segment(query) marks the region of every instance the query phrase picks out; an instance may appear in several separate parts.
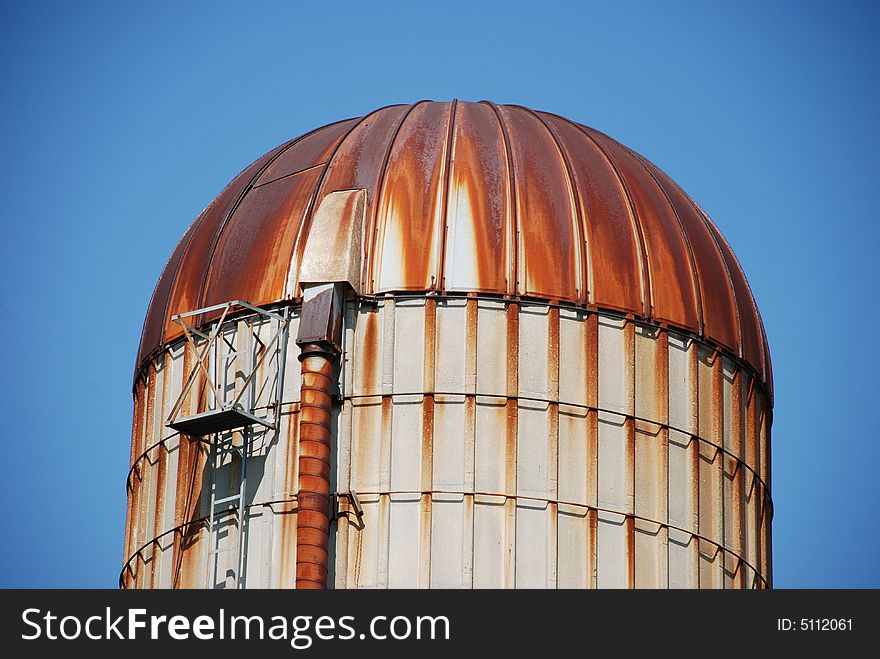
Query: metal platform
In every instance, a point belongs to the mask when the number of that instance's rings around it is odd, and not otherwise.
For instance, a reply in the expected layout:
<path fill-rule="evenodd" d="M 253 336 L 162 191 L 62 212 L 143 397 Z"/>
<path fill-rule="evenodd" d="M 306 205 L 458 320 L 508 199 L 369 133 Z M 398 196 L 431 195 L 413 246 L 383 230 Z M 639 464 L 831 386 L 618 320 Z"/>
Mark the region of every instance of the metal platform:
<path fill-rule="evenodd" d="M 177 420 L 167 425 L 177 431 L 192 436 L 205 436 L 251 425 L 258 424 L 274 430 L 274 425 L 245 411 L 240 407 L 229 409 L 221 409 L 205 412 Z"/>

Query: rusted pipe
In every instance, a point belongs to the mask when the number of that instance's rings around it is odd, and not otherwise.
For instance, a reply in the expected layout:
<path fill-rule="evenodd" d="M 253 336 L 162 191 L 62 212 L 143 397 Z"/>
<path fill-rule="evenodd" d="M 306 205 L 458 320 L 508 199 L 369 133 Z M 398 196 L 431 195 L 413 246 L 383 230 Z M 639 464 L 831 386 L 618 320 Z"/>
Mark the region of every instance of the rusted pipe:
<path fill-rule="evenodd" d="M 337 354 L 318 344 L 305 344 L 299 357 L 302 364 L 302 376 L 299 433 L 299 457 L 296 572 L 296 589 L 326 589 L 328 568 L 330 471 L 331 467 L 331 424 L 333 373 Z"/>

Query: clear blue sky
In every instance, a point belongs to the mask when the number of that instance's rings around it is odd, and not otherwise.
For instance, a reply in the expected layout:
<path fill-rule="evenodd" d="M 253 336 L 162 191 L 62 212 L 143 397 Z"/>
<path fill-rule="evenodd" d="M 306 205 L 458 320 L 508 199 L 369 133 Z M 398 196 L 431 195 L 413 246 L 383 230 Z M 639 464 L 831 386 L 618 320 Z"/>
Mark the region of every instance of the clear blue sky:
<path fill-rule="evenodd" d="M 2 227 L 0 246 L 0 324 L 5 372 L 0 385 L 2 410 L 0 586 L 116 586 L 121 560 L 130 434 L 132 369 L 144 313 L 164 262 L 189 223 L 239 170 L 271 147 L 322 124 L 396 102 L 485 98 L 552 111 L 605 131 L 660 165 L 704 207 L 728 238 L 746 271 L 766 323 L 776 377 L 773 466 L 775 584 L 779 587 L 880 586 L 880 498 L 877 364 L 871 348 L 878 323 L 878 83 L 880 22 L 876 2 L 740 2 L 444 2 L 3 2 L 0 12 Z"/>

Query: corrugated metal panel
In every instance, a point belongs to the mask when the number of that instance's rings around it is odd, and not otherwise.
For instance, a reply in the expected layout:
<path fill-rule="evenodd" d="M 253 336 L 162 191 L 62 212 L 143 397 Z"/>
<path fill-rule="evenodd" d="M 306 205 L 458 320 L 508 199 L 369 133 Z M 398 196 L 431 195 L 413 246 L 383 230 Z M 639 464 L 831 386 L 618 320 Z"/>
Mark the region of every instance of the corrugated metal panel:
<path fill-rule="evenodd" d="M 625 184 L 635 214 L 637 227 L 641 235 L 647 262 L 647 273 L 650 280 L 651 306 L 649 316 L 659 321 L 666 321 L 694 332 L 700 331 L 699 291 L 693 277 L 693 268 L 686 240 L 673 209 L 659 187 L 635 158 L 621 145 L 598 132 L 593 131 L 594 138 L 611 160 Z"/>
<path fill-rule="evenodd" d="M 246 300 L 253 304 L 260 305 L 278 301 L 276 282 L 287 278 L 296 238 L 321 170 L 314 168 L 256 188 L 246 195 L 232 215 L 217 244 L 209 271 L 202 305 L 208 306 L 238 299 Z"/>
<path fill-rule="evenodd" d="M 201 300 L 205 280 L 208 274 L 215 245 L 230 214 L 236 207 L 240 199 L 263 168 L 289 145 L 285 144 L 272 150 L 241 172 L 206 209 L 194 227 L 192 235 L 185 248 L 163 313 L 166 319 L 165 324 L 164 341 L 168 341 L 183 334 L 181 328 L 170 319 L 173 315 L 190 311 L 202 307 Z M 156 346 L 143 346 L 150 350 Z"/>
<path fill-rule="evenodd" d="M 337 467 L 332 481 L 339 492 L 356 491 L 365 513 L 361 520 L 345 514 L 331 529 L 331 583 L 340 588 L 434 587 L 762 587 L 770 577 L 769 519 L 772 510 L 766 490 L 769 406 L 746 368 L 695 339 L 630 320 L 544 304 L 443 296 L 382 298 L 373 303 L 349 302 L 346 310 L 345 353 L 338 384 L 345 401 L 332 417 Z M 247 586 L 293 587 L 295 578 L 299 367 L 295 343 L 290 342 L 280 430 L 251 434 L 243 575 L 238 574 L 236 547 L 240 531 L 237 517 L 219 518 L 212 530 L 205 524 L 212 484 L 218 497 L 235 493 L 240 463 L 236 451 L 211 458 L 205 444 L 178 436 L 163 425 L 193 363 L 190 352 L 173 343 L 138 382 L 123 585 L 142 587 L 234 587 L 242 578 Z M 248 321 L 229 321 L 218 366 L 226 364 L 233 386 L 240 385 L 245 350 Z M 195 413 L 207 405 L 204 383 L 198 383 L 184 408 Z M 259 372 L 259 380 L 272 383 L 278 363 L 270 360 Z M 269 340 L 270 324 L 255 325 L 264 343 Z M 231 550 L 212 556 L 210 548 Z"/>
<path fill-rule="evenodd" d="M 583 288 L 577 254 L 579 247 L 576 236 L 574 206 L 566 169 L 552 138 L 539 119 L 529 112 L 520 108 L 501 106 L 498 111 L 506 127 L 512 161 L 511 165 L 515 199 L 518 261 L 517 265 L 518 293 L 543 297 L 577 300 L 579 296 L 578 288 Z"/>
<path fill-rule="evenodd" d="M 446 218 L 448 229 L 443 267 L 445 275 L 444 287 L 449 290 L 487 292 L 507 290 L 509 230 L 511 219 L 509 215 L 511 207 L 507 157 L 500 125 L 491 108 L 483 104 L 462 103 L 457 105 L 453 128 L 452 157 L 450 163 L 449 185 Z"/>
<path fill-rule="evenodd" d="M 441 244 L 445 230 L 446 172 L 449 146 L 447 138 L 451 117 L 449 104 L 431 104 L 416 105 L 400 126 L 388 157 L 378 204 L 376 247 L 378 251 L 373 258 L 375 279 L 380 290 L 431 289 L 438 287 L 440 272 L 439 264 Z"/>
<path fill-rule="evenodd" d="M 722 491 L 723 475 L 723 463 L 721 450 L 723 402 L 721 354 L 701 345 L 698 351 L 699 422 L 698 420 L 699 436 L 712 442 L 699 442 L 699 530 L 701 537 L 709 541 L 700 542 L 700 588 L 721 588 L 723 584 L 723 567 L 721 557 L 717 550 L 723 541 Z"/>
<path fill-rule="evenodd" d="M 255 182 L 253 186 L 258 187 L 268 183 L 300 172 L 307 169 L 324 163 L 328 160 L 338 143 L 360 119 L 356 118 L 333 123 L 317 129 L 299 139 L 296 143 L 294 148 L 287 149 L 267 167 Z"/>
<path fill-rule="evenodd" d="M 315 207 L 331 191 L 365 189 L 368 199 L 362 285 L 364 293 L 430 289 L 531 296 L 588 304 L 596 308 L 621 311 L 702 334 L 753 366 L 769 390 L 769 361 L 760 320 L 741 268 L 722 237 L 694 203 L 658 168 L 603 134 L 559 117 L 518 107 L 489 104 L 420 102 L 414 105 L 386 107 L 362 118 L 333 123 L 272 151 L 238 176 L 202 214 L 170 259 L 158 285 L 145 323 L 138 363 L 140 367 L 147 354 L 180 333 L 169 317 L 209 303 L 237 297 L 267 303 L 298 295 L 297 276 Z"/>

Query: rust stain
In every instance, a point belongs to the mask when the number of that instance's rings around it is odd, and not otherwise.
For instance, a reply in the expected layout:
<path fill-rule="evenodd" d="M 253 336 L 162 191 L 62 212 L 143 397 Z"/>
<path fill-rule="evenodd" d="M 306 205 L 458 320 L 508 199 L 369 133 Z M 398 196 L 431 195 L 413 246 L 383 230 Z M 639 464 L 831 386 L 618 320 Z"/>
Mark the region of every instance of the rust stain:
<path fill-rule="evenodd" d="M 436 279 L 439 270 L 438 259 L 441 236 L 446 221 L 442 214 L 443 207 L 446 153 L 449 147 L 447 134 L 450 120 L 450 103 L 426 103 L 415 106 L 400 126 L 391 148 L 379 197 L 377 224 L 379 253 L 374 256 L 374 270 L 379 276 L 377 282 L 381 290 L 430 289 L 441 288 Z"/>
<path fill-rule="evenodd" d="M 424 398 L 423 403 L 423 424 L 422 447 L 421 474 L 421 485 L 422 491 L 429 491 L 433 489 L 433 445 L 434 429 L 435 401 L 433 393 L 427 393 Z"/>
<path fill-rule="evenodd" d="M 448 223 L 455 232 L 448 237 L 448 245 L 443 263 L 446 289 L 489 292 L 506 290 L 507 261 L 509 194 L 509 181 L 506 175 L 506 155 L 502 132 L 492 109 L 482 104 L 460 103 L 457 107 L 453 141 L 454 157 L 451 165 L 448 210 Z"/>
<path fill-rule="evenodd" d="M 517 448 L 518 426 L 518 407 L 517 400 L 509 397 L 506 403 L 505 465 L 505 494 L 511 497 L 515 497 L 517 493 Z"/>
<path fill-rule="evenodd" d="M 693 279 L 691 262 L 686 239 L 673 209 L 655 181 L 627 149 L 615 141 L 597 132 L 593 132 L 594 137 L 611 159 L 625 181 L 642 231 L 651 281 L 651 317 L 658 322 L 667 321 L 694 332 L 699 332 L 699 312 L 696 290 L 697 284 Z"/>
<path fill-rule="evenodd" d="M 588 567 L 589 571 L 588 578 L 588 588 L 593 589 L 597 589 L 597 539 L 598 517 L 598 512 L 594 507 L 588 510 L 589 538 L 589 558 Z"/>
<path fill-rule="evenodd" d="M 431 493 L 423 492 L 420 498 L 420 516 L 419 539 L 420 564 L 419 577 L 419 587 L 423 589 L 430 588 L 431 576 L 431 550 L 432 544 L 431 539 L 433 503 Z"/>
<path fill-rule="evenodd" d="M 522 294 L 577 301 L 580 276 L 576 252 L 579 248 L 574 230 L 576 219 L 567 184 L 567 173 L 552 138 L 539 120 L 530 112 L 510 106 L 500 106 L 500 114 L 510 139 L 516 190 L 516 203 L 515 210 L 522 248 L 518 265 L 523 274 Z"/>
<path fill-rule="evenodd" d="M 136 541 L 136 528 L 138 504 L 138 489 L 134 481 L 138 476 L 133 470 L 127 483 L 128 504 L 126 514 L 125 560 L 128 560 L 137 548 Z M 140 381 L 136 384 L 134 406 L 134 415 L 132 427 L 132 446 L 130 462 L 130 468 L 135 467 L 135 462 L 141 451 L 144 416 L 145 383 Z"/>
<path fill-rule="evenodd" d="M 148 540 L 146 526 L 149 512 L 147 508 L 149 501 L 148 492 L 142 491 L 145 487 L 145 482 L 149 484 L 150 469 L 148 461 L 138 466 L 137 471 L 137 507 L 136 511 L 137 519 L 136 528 L 135 547 L 142 547 Z M 154 413 L 156 386 L 156 374 L 155 367 L 151 364 L 149 371 L 146 388 L 147 403 L 144 421 L 144 432 L 138 454 L 142 453 L 153 441 L 154 427 Z"/>
<path fill-rule="evenodd" d="M 435 392 L 436 360 L 436 299 L 427 299 L 425 303 L 424 348 L 424 365 L 423 380 L 426 392 Z"/>
<path fill-rule="evenodd" d="M 148 358 L 179 333 L 169 316 L 204 304 L 240 297 L 259 304 L 282 300 L 289 276 L 295 278 L 313 208 L 322 195 L 338 189 L 366 189 L 368 202 L 364 248 L 364 293 L 440 290 L 540 297 L 552 303 L 589 304 L 589 310 L 618 310 L 658 323 L 651 414 L 660 422 L 669 421 L 668 327 L 686 328 L 719 349 L 707 358 L 692 341 L 688 357 L 692 433 L 694 529 L 716 535 L 715 484 L 735 502 L 722 505 L 720 541 L 727 541 L 726 523 L 739 524 L 740 545 L 748 523 L 758 534 L 758 572 L 770 580 L 770 492 L 755 481 L 755 504 L 745 511 L 735 503 L 750 479 L 739 459 L 769 480 L 772 373 L 764 328 L 743 271 L 726 241 L 702 210 L 659 168 L 603 134 L 560 117 L 515 106 L 424 102 L 411 106 L 397 106 L 321 128 L 274 150 L 243 171 L 194 222 L 170 257 L 152 298 L 139 347 L 131 462 L 160 434 L 154 426 L 156 373 Z M 167 474 L 166 449 L 157 449 L 155 465 L 134 466 L 126 522 L 126 555 L 160 532 L 166 478 L 176 477 L 175 522 L 184 523 L 198 517 L 204 448 L 182 437 L 177 474 Z M 303 377 L 301 431 L 291 430 L 301 447 L 289 476 L 317 488 L 331 469 L 320 445 L 332 402 L 320 373 Z M 506 488 L 515 494 L 519 341 L 519 306 L 514 298 L 506 308 Z M 422 488 L 432 488 L 436 329 L 436 299 L 428 297 L 425 312 Z M 363 335 L 354 375 L 358 393 L 377 393 L 382 385 L 379 317 L 362 309 Z M 724 442 L 724 378 L 719 357 L 722 350 L 736 362 L 731 410 L 746 409 L 730 420 L 733 456 L 724 455 L 695 437 Z M 586 314 L 584 374 L 588 407 L 598 405 L 598 331 L 595 313 Z M 465 394 L 476 389 L 477 301 L 468 298 L 466 309 Z M 372 437 L 381 413 L 383 443 L 389 443 L 392 401 L 385 395 L 379 409 L 358 415 L 354 437 Z M 559 396 L 559 310 L 551 306 L 547 360 L 551 399 Z M 204 530 L 188 528 L 174 540 L 175 576 L 182 562 L 201 560 L 194 550 Z M 595 410 L 587 412 L 588 493 L 595 506 L 597 422 Z M 208 395 L 201 374 L 181 413 L 204 411 Z M 303 582 L 319 581 L 327 566 L 309 551 Z M 626 326 L 627 365 L 636 379 L 633 315 Z M 153 561 L 152 578 L 137 560 L 126 582 L 157 581 L 158 561 Z M 324 523 L 316 509 L 299 520 L 309 530 Z M 148 530 L 146 505 L 156 487 L 156 517 Z M 281 540 L 285 546 L 308 541 L 310 531 Z M 629 478 L 634 482 L 634 441 L 628 446 Z M 353 464 L 375 456 L 353 446 Z M 422 523 L 430 526 L 430 497 L 425 497 Z M 745 568 L 730 566 L 735 578 L 745 581 Z M 557 412 L 550 403 L 551 431 Z"/>
<path fill-rule="evenodd" d="M 145 321 L 138 361 L 179 333 L 169 316 L 232 296 L 262 303 L 284 299 L 288 268 L 297 273 L 314 202 L 334 190 L 366 189 L 368 201 L 363 268 L 365 292 L 443 289 L 538 296 L 634 314 L 704 335 L 756 370 L 768 391 L 773 391 L 765 333 L 743 271 L 722 235 L 693 201 L 655 165 L 601 133 L 558 116 L 515 106 L 460 102 L 448 103 L 421 102 L 412 106 L 391 106 L 367 116 L 322 127 L 269 153 L 240 174 L 197 219 L 173 253 L 159 281 Z"/>
<path fill-rule="evenodd" d="M 654 399 L 655 403 L 654 418 L 663 424 L 667 424 L 669 420 L 669 358 L 668 333 L 665 329 L 658 333 L 656 344 L 656 350 L 654 380 Z"/>
<path fill-rule="evenodd" d="M 578 202 L 581 206 L 582 234 L 587 244 L 586 253 L 589 277 L 589 303 L 596 307 L 613 309 L 633 313 L 641 313 L 642 309 L 638 238 L 634 231 L 626 194 L 610 162 L 587 134 L 586 129 L 559 117 L 543 115 L 559 138 L 560 145 L 570 164 L 574 187 L 578 192 Z"/>
<path fill-rule="evenodd" d="M 587 412 L 587 435 L 586 439 L 587 445 L 586 455 L 587 495 L 587 504 L 594 507 L 598 505 L 598 411 L 592 409 Z"/>
<path fill-rule="evenodd" d="M 167 466 L 167 449 L 164 443 L 155 448 L 158 454 L 156 460 L 156 492 L 154 513 L 153 538 L 158 538 L 164 531 L 162 525 L 165 507 L 165 489 Z M 156 542 L 153 547 L 154 563 L 151 573 L 151 588 L 158 587 L 161 565 L 161 558 L 162 552 L 160 543 Z"/>
<path fill-rule="evenodd" d="M 466 383 L 466 392 L 471 393 L 476 393 L 477 363 L 477 351 L 478 339 L 477 335 L 478 327 L 478 300 L 470 296 L 466 303 L 466 353 L 465 357 Z"/>
<path fill-rule="evenodd" d="M 744 469 L 741 468 L 743 455 L 742 445 L 743 425 L 742 411 L 743 407 L 742 388 L 742 369 L 737 369 L 734 373 L 734 377 L 731 386 L 731 406 L 732 410 L 731 425 L 731 445 L 730 449 L 734 456 L 729 458 L 729 470 L 731 482 L 732 521 L 737 524 L 734 541 L 733 551 L 740 557 L 743 553 L 743 540 L 745 536 L 745 523 L 743 505 L 743 487 Z M 739 577 L 743 588 L 742 574 L 740 570 Z"/>
<path fill-rule="evenodd" d="M 201 308 L 202 287 L 210 266 L 213 249 L 229 214 L 233 211 L 249 184 L 262 168 L 284 149 L 284 145 L 269 152 L 239 174 L 205 210 L 194 229 L 181 257 L 174 279 L 174 284 L 170 291 L 164 315 L 164 341 L 169 341 L 182 335 L 182 329 L 170 319 L 173 315 Z"/>
<path fill-rule="evenodd" d="M 517 490 L 517 465 L 516 461 L 518 432 L 518 402 L 517 398 L 519 394 L 518 370 L 519 356 L 519 303 L 509 303 L 506 308 L 506 350 L 507 364 L 506 387 L 507 391 L 506 412 L 505 458 L 505 493 L 509 496 L 516 496 Z"/>
<path fill-rule="evenodd" d="M 183 485 L 178 491 L 182 499 L 181 504 L 183 529 L 177 554 L 175 558 L 175 567 L 172 586 L 176 588 L 199 588 L 204 586 L 198 581 L 202 564 L 203 550 L 204 522 L 198 521 L 201 515 L 202 476 L 209 452 L 201 443 L 187 440 L 188 448 L 186 460 L 186 471 L 181 473 Z"/>
<path fill-rule="evenodd" d="M 280 554 L 278 558 L 281 588 L 293 588 L 296 584 L 297 517 L 298 511 L 295 505 L 283 504 L 280 523 L 281 529 Z M 297 492 L 298 484 L 299 440 L 299 411 L 289 417 L 286 438 L 284 490 L 287 494 Z"/>
<path fill-rule="evenodd" d="M 519 304 L 515 303 L 508 303 L 506 310 L 506 353 L 507 363 L 506 386 L 506 394 L 509 398 L 518 396 L 519 390 L 518 376 L 519 348 Z"/>
<path fill-rule="evenodd" d="M 358 316 L 358 324 L 363 323 L 363 346 L 356 356 L 357 362 L 353 375 L 356 379 L 355 388 L 359 393 L 375 393 L 381 384 L 380 377 L 380 367 L 381 353 L 379 349 L 379 337 L 378 333 L 379 311 L 375 310 L 362 311 Z"/>
<path fill-rule="evenodd" d="M 625 524 L 627 552 L 627 588 L 634 589 L 636 585 L 635 574 L 635 531 L 634 518 L 628 515 L 625 519 Z"/>
<path fill-rule="evenodd" d="M 302 137 L 297 141 L 294 147 L 286 150 L 267 167 L 255 182 L 253 186 L 258 187 L 285 177 L 293 175 L 307 169 L 326 162 L 339 142 L 359 120 L 356 118 L 334 123 L 318 128 Z"/>
<path fill-rule="evenodd" d="M 274 302 L 284 298 L 284 290 L 293 254 L 295 240 L 301 226 L 320 173 L 320 169 L 312 169 L 254 189 L 245 196 L 233 213 L 217 243 L 207 276 L 203 305 L 213 305 L 236 299 L 243 299 L 258 305 Z"/>

